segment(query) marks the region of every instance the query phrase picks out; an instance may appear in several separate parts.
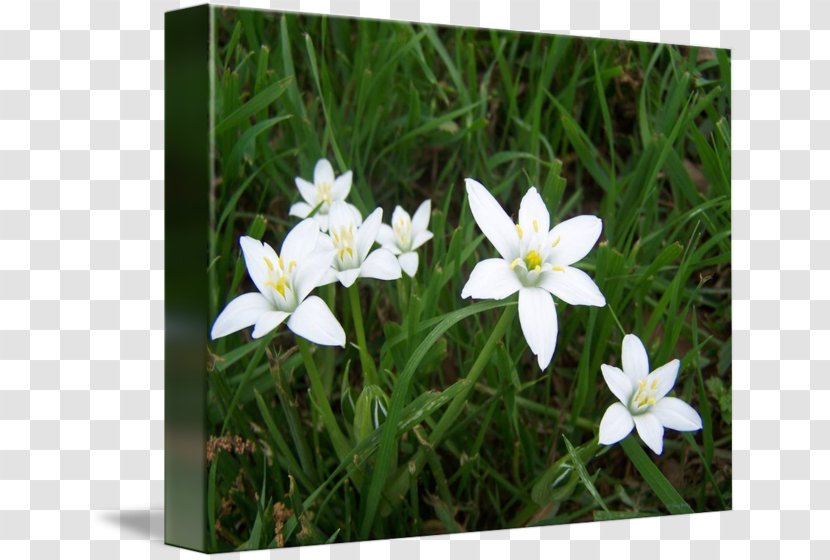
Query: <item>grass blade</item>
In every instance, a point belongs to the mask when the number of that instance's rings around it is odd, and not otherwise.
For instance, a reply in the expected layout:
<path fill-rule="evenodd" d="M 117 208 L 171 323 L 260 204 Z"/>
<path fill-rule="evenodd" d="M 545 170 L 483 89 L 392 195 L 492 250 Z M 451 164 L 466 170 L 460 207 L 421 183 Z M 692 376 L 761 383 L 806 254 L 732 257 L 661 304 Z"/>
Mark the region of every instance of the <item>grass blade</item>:
<path fill-rule="evenodd" d="M 583 461 L 576 451 L 571 443 L 563 433 L 563 438 L 569 455 L 578 475 L 588 491 L 595 500 L 605 512 L 609 511 L 607 506 L 594 485 Z"/>
<path fill-rule="evenodd" d="M 621 441 L 622 448 L 640 474 L 649 485 L 671 514 L 684 514 L 695 513 L 692 509 L 648 456 L 632 434 Z"/>

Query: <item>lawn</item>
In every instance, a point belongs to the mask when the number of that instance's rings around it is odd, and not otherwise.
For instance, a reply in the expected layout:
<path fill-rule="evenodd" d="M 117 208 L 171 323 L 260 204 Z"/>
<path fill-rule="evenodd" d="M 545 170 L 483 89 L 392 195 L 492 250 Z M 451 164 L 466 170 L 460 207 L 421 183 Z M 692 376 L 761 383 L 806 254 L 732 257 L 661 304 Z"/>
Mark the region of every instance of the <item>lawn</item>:
<path fill-rule="evenodd" d="M 337 174 L 354 173 L 349 200 L 365 216 L 380 206 L 387 224 L 397 204 L 411 214 L 425 200 L 431 200 L 430 232 L 435 236 L 421 247 L 418 274 L 392 281 L 359 279 L 352 293 L 335 283 L 315 289 L 346 330 L 346 348 L 313 346 L 282 326 L 256 340 L 248 329 L 206 343 L 212 355 L 208 374 L 208 509 L 205 516 L 212 551 L 336 542 L 730 509 L 731 503 L 730 57 L 723 50 L 217 8 L 213 51 L 215 144 L 207 254 L 210 323 L 232 298 L 253 290 L 238 241 L 245 234 L 279 248 L 288 231 L 300 221 L 287 213 L 300 198 L 294 177 L 311 178 L 316 161 L 327 157 Z M 606 306 L 569 305 L 555 298 L 559 330 L 552 362 L 541 370 L 520 329 L 515 296 L 500 300 L 462 299 L 461 294 L 477 262 L 499 255 L 473 218 L 465 188 L 468 176 L 485 185 L 515 222 L 525 191 L 535 185 L 551 215 L 551 226 L 583 213 L 602 219 L 600 242 L 576 265 L 590 276 L 605 296 Z M 623 334 L 634 333 L 644 342 L 652 369 L 676 358 L 682 361 L 673 394 L 699 411 L 704 429 L 694 432 L 666 431 L 663 453 L 656 455 L 634 433 L 617 445 L 598 444 L 598 426 L 607 407 L 616 400 L 603 378 L 601 364 L 620 365 Z M 358 335 L 354 318 L 361 317 L 363 336 Z"/>

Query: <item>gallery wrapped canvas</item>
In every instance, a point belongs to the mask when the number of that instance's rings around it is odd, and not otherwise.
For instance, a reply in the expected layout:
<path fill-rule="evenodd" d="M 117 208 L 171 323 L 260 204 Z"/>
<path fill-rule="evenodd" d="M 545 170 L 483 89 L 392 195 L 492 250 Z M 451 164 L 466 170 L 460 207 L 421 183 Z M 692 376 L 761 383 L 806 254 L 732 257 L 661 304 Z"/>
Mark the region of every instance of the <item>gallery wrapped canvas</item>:
<path fill-rule="evenodd" d="M 209 553 L 723 510 L 731 507 L 730 56 L 725 50 L 202 6 L 166 14 L 166 197 L 166 542 Z"/>

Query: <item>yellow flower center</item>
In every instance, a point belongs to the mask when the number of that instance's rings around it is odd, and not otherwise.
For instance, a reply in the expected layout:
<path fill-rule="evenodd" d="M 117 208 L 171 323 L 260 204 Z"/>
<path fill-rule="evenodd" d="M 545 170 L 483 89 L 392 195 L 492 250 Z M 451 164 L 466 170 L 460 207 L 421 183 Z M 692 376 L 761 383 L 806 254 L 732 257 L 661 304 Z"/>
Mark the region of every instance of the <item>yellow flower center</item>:
<path fill-rule="evenodd" d="M 645 378 L 639 381 L 637 390 L 631 400 L 631 407 L 633 411 L 638 411 L 648 406 L 656 404 L 656 391 L 658 383 L 658 379 L 656 377 L 649 383 L 647 378 Z"/>
<path fill-rule="evenodd" d="M 286 289 L 289 288 L 289 276 L 296 266 L 296 261 L 290 259 L 287 268 L 282 257 L 278 257 L 276 265 L 267 257 L 263 257 L 265 263 L 269 271 L 269 280 L 265 282 L 265 285 L 274 288 L 285 300 L 286 296 Z"/>
<path fill-rule="evenodd" d="M 332 186 L 330 182 L 325 182 L 320 184 L 317 188 L 317 195 L 318 201 L 322 202 L 326 204 L 331 205 L 332 199 Z"/>
<path fill-rule="evenodd" d="M 541 255 L 535 250 L 531 250 L 525 255 L 524 260 L 528 270 L 533 270 L 541 267 L 542 259 Z"/>
<path fill-rule="evenodd" d="M 407 220 L 405 216 L 400 216 L 393 226 L 393 231 L 396 237 L 398 246 L 401 249 L 408 249 L 411 241 L 411 221 Z"/>
<path fill-rule="evenodd" d="M 347 253 L 350 258 L 354 255 L 354 227 L 352 223 L 347 226 L 340 226 L 339 229 L 331 231 L 331 237 L 339 258 L 342 260 Z"/>

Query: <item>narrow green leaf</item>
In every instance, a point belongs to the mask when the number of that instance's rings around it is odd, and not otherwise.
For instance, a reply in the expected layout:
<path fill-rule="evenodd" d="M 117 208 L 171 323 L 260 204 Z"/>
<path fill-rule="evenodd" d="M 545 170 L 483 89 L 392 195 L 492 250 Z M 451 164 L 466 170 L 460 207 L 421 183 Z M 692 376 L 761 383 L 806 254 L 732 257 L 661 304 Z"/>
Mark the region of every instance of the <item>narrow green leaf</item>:
<path fill-rule="evenodd" d="M 293 77 L 289 76 L 267 87 L 229 115 L 216 125 L 213 132 L 216 135 L 221 134 L 235 126 L 243 124 L 245 119 L 265 108 L 276 100 L 286 91 L 293 80 Z"/>
<path fill-rule="evenodd" d="M 592 480 L 582 459 L 576 451 L 567 437 L 563 434 L 562 436 L 566 446 L 569 455 L 578 475 L 588 491 L 600 507 L 605 511 L 609 511 L 607 506 L 594 485 Z"/>
<path fill-rule="evenodd" d="M 630 435 L 621 441 L 622 448 L 640 474 L 652 489 L 671 514 L 682 514 L 695 513 L 692 509 L 648 456 L 636 440 L 634 435 Z"/>
<path fill-rule="evenodd" d="M 391 474 L 390 469 L 393 459 L 397 452 L 395 427 L 398 423 L 412 380 L 417 372 L 419 364 L 429 350 L 446 331 L 464 318 L 489 310 L 515 304 L 515 302 L 505 302 L 497 301 L 477 303 L 462 309 L 447 313 L 442 320 L 423 340 L 412 354 L 404 370 L 400 375 L 393 391 L 387 420 L 382 427 L 383 434 L 375 468 L 371 481 L 360 531 L 361 541 L 368 538 L 386 481 Z"/>

